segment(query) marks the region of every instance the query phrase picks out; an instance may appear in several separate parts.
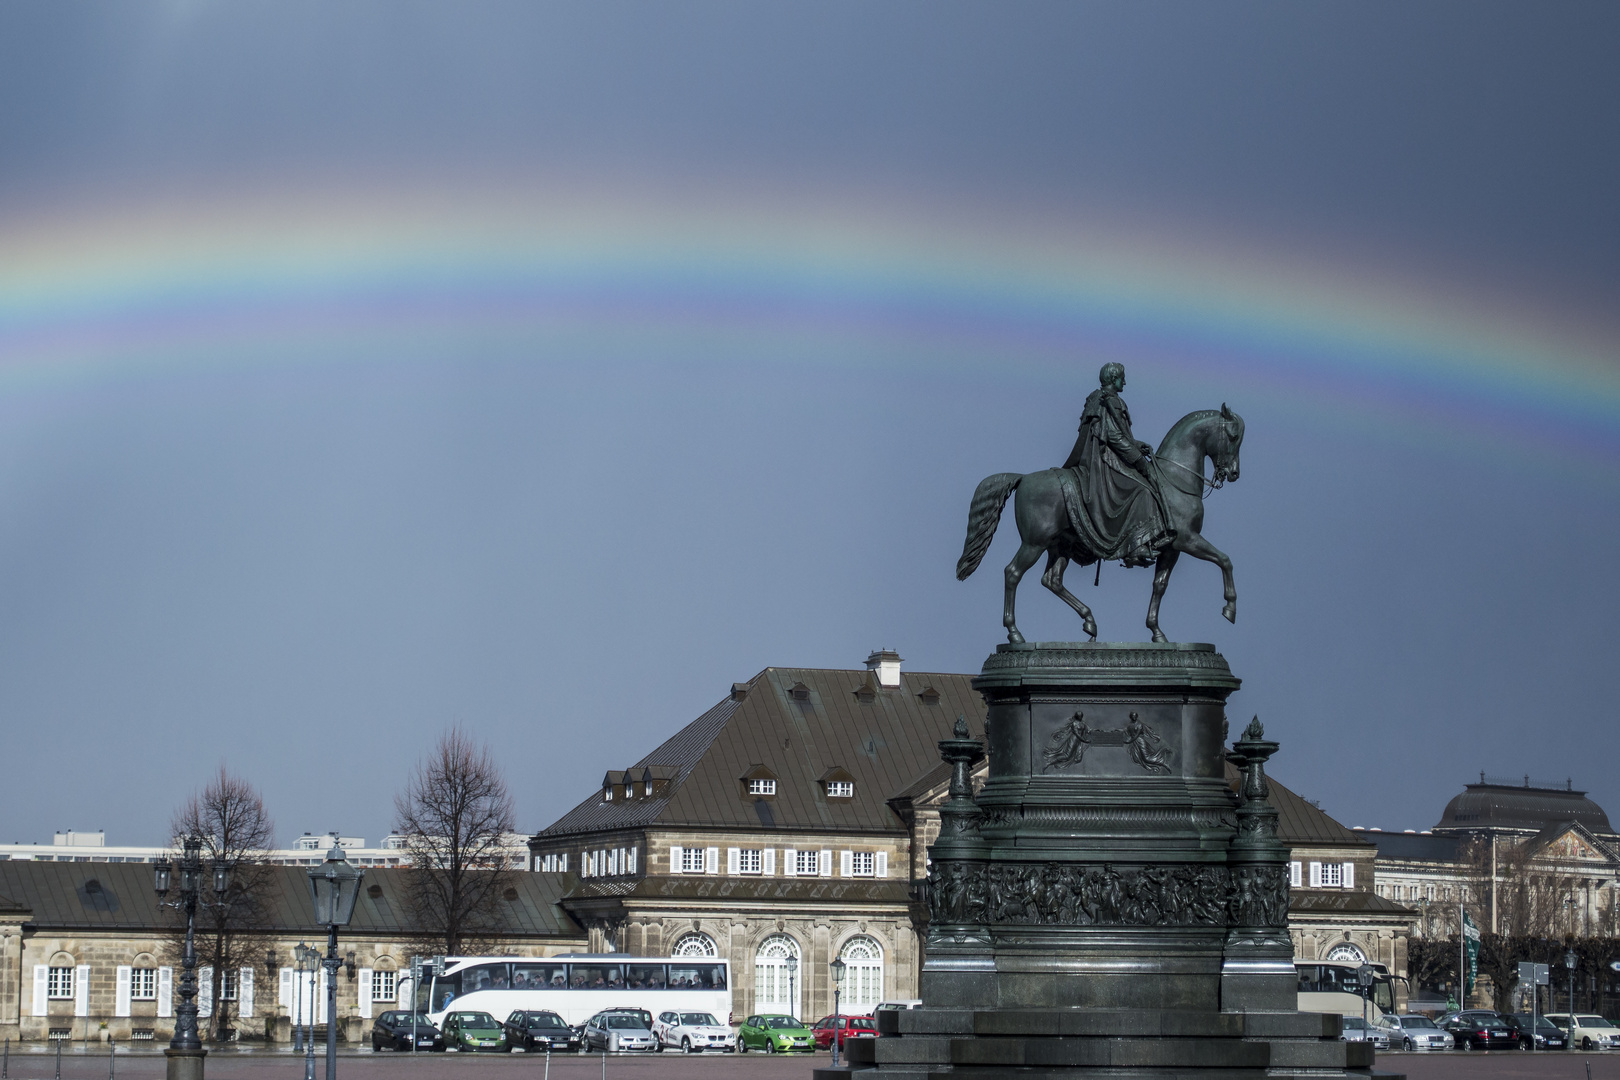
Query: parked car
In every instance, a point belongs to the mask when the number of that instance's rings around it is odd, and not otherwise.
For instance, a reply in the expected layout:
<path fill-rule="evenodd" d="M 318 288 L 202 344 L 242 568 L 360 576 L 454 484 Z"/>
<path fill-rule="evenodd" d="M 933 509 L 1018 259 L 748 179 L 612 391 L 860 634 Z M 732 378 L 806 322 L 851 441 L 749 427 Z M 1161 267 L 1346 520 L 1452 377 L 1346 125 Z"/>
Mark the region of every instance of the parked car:
<path fill-rule="evenodd" d="M 1377 1050 L 1388 1050 L 1390 1046 L 1390 1037 L 1386 1030 L 1370 1024 L 1361 1016 L 1347 1014 L 1342 1016 L 1343 1023 L 1341 1037 L 1345 1041 L 1362 1041 L 1371 1042 Z"/>
<path fill-rule="evenodd" d="M 445 1047 L 444 1040 L 438 1028 L 422 1013 L 415 1014 L 415 1024 L 413 1029 L 411 1010 L 383 1012 L 375 1018 L 371 1034 L 371 1044 L 374 1051 L 389 1049 L 400 1051 L 420 1050 L 443 1051 Z"/>
<path fill-rule="evenodd" d="M 752 1049 L 761 1049 L 768 1053 L 802 1052 L 813 1053 L 816 1047 L 812 1032 L 794 1017 L 776 1014 L 760 1015 L 755 1014 L 746 1018 L 740 1028 L 737 1039 L 738 1052 L 745 1053 Z"/>
<path fill-rule="evenodd" d="M 443 1034 L 447 1046 L 458 1051 L 487 1052 L 506 1052 L 508 1048 L 504 1028 L 489 1013 L 480 1011 L 452 1011 L 445 1014 L 443 1025 Z"/>
<path fill-rule="evenodd" d="M 1574 1014 L 1574 1029 L 1570 1029 L 1569 1014 L 1559 1013 L 1546 1014 L 1546 1019 L 1564 1031 L 1571 1044 L 1585 1051 L 1597 1049 L 1611 1049 L 1620 1048 L 1620 1030 L 1603 1017 L 1593 1014 Z"/>
<path fill-rule="evenodd" d="M 873 1013 L 889 1011 L 901 1011 L 921 1008 L 923 1003 L 920 999 L 895 999 L 881 1002 L 875 1006 Z"/>
<path fill-rule="evenodd" d="M 516 1010 L 508 1017 L 504 1026 L 509 1050 L 514 1050 L 520 1047 L 526 1050 L 569 1051 L 578 1050 L 580 1043 L 578 1033 L 555 1012 L 540 1010 Z"/>
<path fill-rule="evenodd" d="M 1532 1049 L 1532 1044 L 1539 1049 L 1566 1049 L 1567 1041 L 1563 1031 L 1544 1016 L 1534 1016 L 1530 1013 L 1505 1014 L 1503 1018 L 1519 1037 L 1519 1048 L 1526 1050 Z"/>
<path fill-rule="evenodd" d="M 849 1038 L 873 1038 L 879 1035 L 873 1018 L 869 1016 L 828 1016 L 817 1022 L 812 1029 L 813 1038 L 818 1049 L 829 1049 L 835 1038 L 841 1050 Z"/>
<path fill-rule="evenodd" d="M 610 1052 L 652 1052 L 662 1049 L 651 1029 L 651 1015 L 644 1010 L 606 1010 L 590 1018 L 583 1029 L 582 1048 L 586 1053 L 598 1050 Z"/>
<path fill-rule="evenodd" d="M 1480 1049 L 1508 1049 L 1518 1046 L 1518 1033 L 1506 1023 L 1498 1013 L 1490 1010 L 1469 1010 L 1452 1014 L 1443 1020 L 1441 1026 L 1454 1037 L 1457 1049 L 1463 1050 Z"/>
<path fill-rule="evenodd" d="M 727 1052 L 735 1052 L 737 1038 L 729 1026 L 719 1023 L 712 1014 L 705 1012 L 680 1012 L 671 1010 L 660 1013 L 651 1026 L 662 1047 L 678 1047 L 684 1052 L 699 1052 L 712 1049 Z"/>
<path fill-rule="evenodd" d="M 1442 1029 L 1429 1017 L 1417 1015 L 1393 1015 L 1385 1017 L 1384 1024 L 1392 1046 L 1406 1051 L 1421 1050 L 1449 1050 L 1454 1048 L 1455 1043 L 1452 1035 Z"/>

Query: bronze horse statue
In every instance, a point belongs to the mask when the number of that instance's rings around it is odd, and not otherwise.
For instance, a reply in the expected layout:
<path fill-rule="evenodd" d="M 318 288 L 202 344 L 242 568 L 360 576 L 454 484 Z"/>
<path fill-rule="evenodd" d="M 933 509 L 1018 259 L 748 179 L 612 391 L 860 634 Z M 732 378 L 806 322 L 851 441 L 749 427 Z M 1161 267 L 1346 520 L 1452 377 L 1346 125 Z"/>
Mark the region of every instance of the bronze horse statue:
<path fill-rule="evenodd" d="M 1146 622 L 1155 643 L 1168 641 L 1158 624 L 1158 610 L 1175 564 L 1183 553 L 1217 564 L 1223 573 L 1225 605 L 1221 613 L 1235 624 L 1236 596 L 1231 559 L 1201 536 L 1204 491 L 1239 478 L 1239 454 L 1244 434 L 1244 421 L 1223 404 L 1221 409 L 1189 413 L 1171 428 L 1150 462 L 1172 539 L 1158 554 Z M 1015 516 L 1022 544 L 1005 570 L 1004 623 L 1010 643 L 1024 642 L 1015 622 L 1015 593 L 1022 577 L 1044 551 L 1049 560 L 1041 582 L 1084 618 L 1084 630 L 1094 642 L 1098 631 L 1091 610 L 1062 584 L 1068 562 L 1086 566 L 1110 555 L 1088 550 L 1071 523 L 1058 468 L 1030 474 L 1003 473 L 986 477 L 977 487 L 972 501 L 964 550 L 956 568 L 959 581 L 967 578 L 978 566 L 991 543 L 1007 498 L 1016 490 Z M 1202 468 L 1206 456 L 1214 463 L 1213 479 L 1206 479 Z"/>

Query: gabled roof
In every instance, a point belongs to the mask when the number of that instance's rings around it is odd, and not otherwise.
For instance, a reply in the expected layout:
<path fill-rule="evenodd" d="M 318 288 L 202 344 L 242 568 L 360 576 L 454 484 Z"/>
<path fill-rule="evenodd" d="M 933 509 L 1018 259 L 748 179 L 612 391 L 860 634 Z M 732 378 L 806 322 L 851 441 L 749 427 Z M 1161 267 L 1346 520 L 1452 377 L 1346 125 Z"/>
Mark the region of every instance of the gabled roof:
<path fill-rule="evenodd" d="M 1561 823 L 1550 824 L 1526 842 L 1528 849 L 1533 852 L 1540 852 L 1567 835 L 1574 835 L 1587 847 L 1591 848 L 1596 857 L 1606 862 L 1615 862 L 1615 855 L 1608 844 L 1579 821 L 1569 821 Z"/>
<path fill-rule="evenodd" d="M 157 907 L 151 864 L 70 863 L 12 860 L 0 862 L 0 895 L 11 897 L 16 909 L 31 911 L 30 923 L 39 928 L 165 930 L 175 925 L 173 912 Z M 564 875 L 511 874 L 510 895 L 498 901 L 501 933 L 576 937 L 582 932 L 556 902 L 574 882 Z M 412 934 L 425 932 L 411 917 L 405 891 L 407 870 L 367 867 L 350 928 L 357 933 Z M 315 923 L 306 867 L 266 866 L 265 923 L 253 929 L 265 932 L 325 932 Z"/>
<path fill-rule="evenodd" d="M 855 832 L 900 831 L 904 826 L 884 800 L 939 763 L 937 742 L 949 736 L 956 716 L 963 713 L 981 730 L 986 710 L 968 674 L 902 673 L 899 687 L 879 689 L 868 703 L 854 693 L 869 681 L 867 670 L 767 668 L 665 742 L 631 768 L 653 763 L 673 766 L 677 771 L 666 795 L 604 802 L 598 790 L 534 838 L 538 841 L 581 833 L 652 826 L 671 827 L 768 828 Z M 779 779 L 774 799 L 747 799 L 739 780 L 754 765 L 764 765 Z M 854 797 L 829 800 L 819 779 L 833 766 L 841 766 L 854 777 Z M 925 703 L 918 695 L 931 686 L 940 696 L 936 704 Z"/>

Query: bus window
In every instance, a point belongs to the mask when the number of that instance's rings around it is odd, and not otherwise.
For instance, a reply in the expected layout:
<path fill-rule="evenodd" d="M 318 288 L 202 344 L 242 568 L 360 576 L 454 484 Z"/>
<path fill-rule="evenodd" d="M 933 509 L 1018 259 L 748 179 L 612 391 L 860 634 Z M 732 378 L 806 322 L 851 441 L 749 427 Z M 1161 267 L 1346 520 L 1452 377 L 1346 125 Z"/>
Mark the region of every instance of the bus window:
<path fill-rule="evenodd" d="M 489 963 L 460 968 L 461 982 L 461 993 L 466 994 L 481 990 L 503 990 L 509 988 L 508 964 L 502 963 Z"/>
<path fill-rule="evenodd" d="M 620 989 L 624 988 L 623 968 L 618 965 L 586 964 L 570 964 L 569 969 L 569 984 L 572 989 Z"/>
<path fill-rule="evenodd" d="M 447 1008 L 452 1001 L 461 994 L 460 972 L 437 976 L 433 979 L 431 996 L 432 1004 L 431 1008 L 441 1011 Z"/>
<path fill-rule="evenodd" d="M 665 987 L 666 978 L 664 965 L 659 964 L 626 965 L 625 977 L 629 989 L 661 989 Z"/>
<path fill-rule="evenodd" d="M 677 963 L 669 965 L 669 977 L 668 986 L 672 989 L 680 988 L 689 989 L 710 989 L 721 990 L 726 989 L 725 972 L 724 965 L 706 964 Z"/>
<path fill-rule="evenodd" d="M 566 965 L 561 964 L 514 964 L 512 968 L 512 989 L 563 989 L 567 987 Z"/>
<path fill-rule="evenodd" d="M 1387 978 L 1378 978 L 1374 983 L 1371 996 L 1374 1005 L 1386 1013 L 1393 1013 L 1395 1009 L 1393 990 L 1393 981 Z"/>

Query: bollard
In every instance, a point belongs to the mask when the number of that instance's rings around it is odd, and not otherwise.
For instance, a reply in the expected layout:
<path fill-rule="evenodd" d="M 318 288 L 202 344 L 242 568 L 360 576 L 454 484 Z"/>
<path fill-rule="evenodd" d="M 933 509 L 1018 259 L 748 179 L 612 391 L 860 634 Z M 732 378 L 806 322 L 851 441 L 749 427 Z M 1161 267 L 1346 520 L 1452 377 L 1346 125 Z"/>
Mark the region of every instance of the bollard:
<path fill-rule="evenodd" d="M 545 1067 L 543 1080 L 549 1080 L 549 1067 L 551 1052 L 550 1044 L 548 1040 L 546 1055 Z"/>
<path fill-rule="evenodd" d="M 116 1042 L 115 1038 L 109 1037 L 109 1080 L 114 1080 L 115 1076 L 115 1058 Z"/>
<path fill-rule="evenodd" d="M 602 1053 L 602 1080 L 605 1080 L 605 1070 L 606 1052 L 605 1047 Z"/>
<path fill-rule="evenodd" d="M 10 1040 L 8 1036 L 4 1042 L 4 1046 L 3 1057 L 0 1057 L 0 1080 L 8 1080 L 9 1074 L 9 1044 Z"/>
<path fill-rule="evenodd" d="M 62 1043 L 66 1040 L 58 1039 L 56 1042 L 55 1065 L 55 1080 L 61 1080 L 61 1072 L 60 1068 Z"/>

